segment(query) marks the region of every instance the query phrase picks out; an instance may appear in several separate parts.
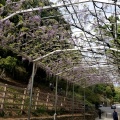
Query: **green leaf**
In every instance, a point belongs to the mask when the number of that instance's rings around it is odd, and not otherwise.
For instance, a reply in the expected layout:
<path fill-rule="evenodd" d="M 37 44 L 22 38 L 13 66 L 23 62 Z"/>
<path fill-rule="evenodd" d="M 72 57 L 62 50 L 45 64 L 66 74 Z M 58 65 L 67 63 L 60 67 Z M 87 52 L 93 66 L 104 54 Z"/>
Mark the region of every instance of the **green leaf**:
<path fill-rule="evenodd" d="M 26 27 L 22 27 L 20 30 L 21 32 L 28 31 L 30 29 Z"/>

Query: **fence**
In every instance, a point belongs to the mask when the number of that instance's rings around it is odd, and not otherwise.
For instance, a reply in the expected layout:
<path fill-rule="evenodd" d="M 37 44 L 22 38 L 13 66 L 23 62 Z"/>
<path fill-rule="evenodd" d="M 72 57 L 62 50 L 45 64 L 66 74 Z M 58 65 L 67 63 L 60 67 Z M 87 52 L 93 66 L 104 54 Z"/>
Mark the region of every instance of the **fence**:
<path fill-rule="evenodd" d="M 3 111 L 4 111 L 5 115 L 10 116 L 15 116 L 23 114 L 27 114 L 29 107 L 29 95 L 26 88 L 23 89 L 23 88 L 14 87 L 6 84 L 0 84 L 0 110 Z M 46 93 L 41 92 L 39 89 L 34 89 L 33 93 L 32 102 L 31 113 L 32 113 L 36 114 L 39 109 L 39 112 L 50 111 L 54 111 L 55 105 L 55 96 L 54 94 Z M 81 102 L 75 99 L 74 102 L 74 104 L 73 103 L 71 98 L 69 98 L 61 96 L 57 96 L 57 111 L 68 112 L 69 112 L 73 111 L 73 104 L 74 106 L 74 111 L 74 112 L 78 113 L 77 112 L 81 113 L 85 110 L 82 109 L 84 109 Z"/>

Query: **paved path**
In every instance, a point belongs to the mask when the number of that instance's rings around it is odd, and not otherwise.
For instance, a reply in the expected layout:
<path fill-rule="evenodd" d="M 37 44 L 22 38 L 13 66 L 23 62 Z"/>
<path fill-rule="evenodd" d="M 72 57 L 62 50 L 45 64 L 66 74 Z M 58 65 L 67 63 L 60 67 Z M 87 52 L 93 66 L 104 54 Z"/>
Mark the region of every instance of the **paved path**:
<path fill-rule="evenodd" d="M 112 116 L 113 115 L 109 114 L 107 116 L 106 118 L 106 114 L 102 114 L 102 115 L 101 119 L 97 118 L 94 120 L 113 120 Z"/>
<path fill-rule="evenodd" d="M 97 118 L 94 120 L 114 120 L 111 118 L 100 118 L 102 119 Z"/>
<path fill-rule="evenodd" d="M 102 115 L 101 119 L 97 118 L 94 120 L 113 120 L 112 115 L 112 114 L 114 110 L 112 109 L 110 108 L 112 107 L 101 107 L 100 109 L 105 113 L 103 114 Z M 118 107 L 117 105 L 116 109 L 118 113 L 119 120 L 120 120 L 120 106 Z"/>

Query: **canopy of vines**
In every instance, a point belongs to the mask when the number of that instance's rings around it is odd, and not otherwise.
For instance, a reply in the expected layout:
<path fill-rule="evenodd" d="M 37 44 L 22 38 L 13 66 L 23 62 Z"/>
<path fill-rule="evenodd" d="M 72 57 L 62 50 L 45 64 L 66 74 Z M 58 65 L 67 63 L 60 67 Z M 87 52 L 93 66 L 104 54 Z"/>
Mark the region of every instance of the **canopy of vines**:
<path fill-rule="evenodd" d="M 9 49 L 23 57 L 23 59 L 27 59 L 31 62 L 35 62 L 38 66 L 43 68 L 47 71 L 49 75 L 52 74 L 57 75 L 71 82 L 75 82 L 76 84 L 89 86 L 94 84 L 101 83 L 110 83 L 119 82 L 120 78 L 120 15 L 120 2 L 116 0 L 67 0 L 5 0 L 0 0 L 0 46 L 3 48 Z"/>

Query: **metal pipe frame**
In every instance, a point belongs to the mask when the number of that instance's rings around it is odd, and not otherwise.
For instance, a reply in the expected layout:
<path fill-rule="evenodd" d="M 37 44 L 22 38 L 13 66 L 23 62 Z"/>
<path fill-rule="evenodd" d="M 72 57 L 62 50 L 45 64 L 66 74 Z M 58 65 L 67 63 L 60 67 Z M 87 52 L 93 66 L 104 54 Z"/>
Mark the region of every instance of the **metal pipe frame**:
<path fill-rule="evenodd" d="M 54 8 L 62 7 L 71 5 L 76 4 L 88 2 L 93 2 L 90 0 L 81 0 L 78 2 L 67 3 L 64 5 L 65 4 L 56 5 L 46 6 L 42 7 L 32 8 L 24 10 L 20 10 L 13 13 L 6 17 L 1 20 L 0 21 L 3 22 L 12 17 L 18 14 L 23 13 L 35 11 L 43 10 L 47 9 Z M 114 1 L 102 0 L 94 0 L 92 1 L 97 2 L 109 4 L 113 4 L 114 5 L 115 4 Z M 120 5 L 120 2 L 117 2 L 116 5 Z"/>
<path fill-rule="evenodd" d="M 32 75 L 32 79 L 31 83 L 32 81 L 31 85 L 30 94 L 30 99 L 28 112 L 28 120 L 30 120 L 31 114 L 32 101 L 32 96 L 33 90 L 33 86 L 35 73 L 35 63 L 33 61 L 33 66 Z"/>

